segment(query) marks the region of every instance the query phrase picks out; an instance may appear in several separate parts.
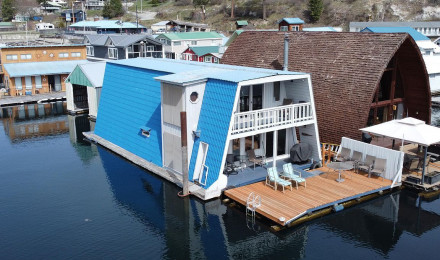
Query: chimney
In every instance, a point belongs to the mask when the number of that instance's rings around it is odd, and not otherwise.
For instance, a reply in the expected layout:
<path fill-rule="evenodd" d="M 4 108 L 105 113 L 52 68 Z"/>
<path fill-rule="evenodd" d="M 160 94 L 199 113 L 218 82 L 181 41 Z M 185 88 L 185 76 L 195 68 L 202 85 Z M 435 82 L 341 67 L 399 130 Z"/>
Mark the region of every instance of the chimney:
<path fill-rule="evenodd" d="M 287 33 L 285 33 L 284 36 L 284 58 L 283 67 L 283 71 L 288 71 L 288 65 L 289 43 L 289 38 Z"/>

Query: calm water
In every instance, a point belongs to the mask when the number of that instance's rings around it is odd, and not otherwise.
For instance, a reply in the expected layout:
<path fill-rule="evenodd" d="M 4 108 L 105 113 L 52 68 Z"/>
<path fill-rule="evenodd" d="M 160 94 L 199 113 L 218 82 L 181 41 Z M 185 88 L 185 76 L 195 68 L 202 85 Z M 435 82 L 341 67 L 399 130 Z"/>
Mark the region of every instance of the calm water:
<path fill-rule="evenodd" d="M 438 245 L 440 241 L 440 201 L 437 197 L 429 201 L 420 199 L 416 194 L 405 191 L 394 193 L 355 207 L 279 233 L 272 233 L 266 223 L 248 223 L 242 210 L 225 206 L 218 200 L 203 203 L 195 199 L 182 199 L 177 196 L 178 188 L 146 172 L 102 148 L 84 142 L 78 133 L 91 129 L 86 117 L 66 116 L 64 103 L 0 109 L 0 141 L 2 164 L 0 170 L 0 259 L 203 259 L 296 258 L 319 259 L 374 259 L 378 258 L 401 259 L 423 258 L 438 259 Z"/>

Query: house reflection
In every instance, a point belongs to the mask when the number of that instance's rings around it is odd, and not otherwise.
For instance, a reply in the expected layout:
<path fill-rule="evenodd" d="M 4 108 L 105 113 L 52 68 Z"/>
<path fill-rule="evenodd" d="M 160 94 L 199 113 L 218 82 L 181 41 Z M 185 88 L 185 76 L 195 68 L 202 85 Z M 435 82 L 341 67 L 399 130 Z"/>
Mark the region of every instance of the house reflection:
<path fill-rule="evenodd" d="M 238 212 L 221 204 L 221 200 L 215 200 L 204 202 L 194 199 L 183 199 L 177 196 L 179 189 L 175 185 L 165 181 L 154 175 L 148 173 L 134 165 L 121 164 L 119 157 L 99 146 L 97 148 L 115 199 L 120 206 L 130 211 L 141 222 L 145 224 L 145 228 L 156 234 L 162 234 L 167 249 L 165 258 L 177 259 L 208 258 L 214 259 L 227 257 L 236 258 L 254 258 L 269 257 L 277 254 L 279 247 L 284 245 L 292 253 L 288 256 L 298 258 L 304 255 L 308 227 L 298 228 L 280 241 L 279 237 L 269 231 L 265 227 L 255 226 L 251 228 L 247 228 L 245 217 L 242 212 Z"/>
<path fill-rule="evenodd" d="M 32 104 L 1 108 L 0 118 L 2 118 L 3 123 L 6 135 L 8 136 L 12 142 L 16 142 L 31 138 L 53 135 L 63 134 L 68 132 L 68 123 L 65 114 L 67 110 L 65 102 L 60 101 L 52 103 Z"/>
<path fill-rule="evenodd" d="M 69 134 L 71 143 L 79 157 L 84 163 L 90 162 L 94 157 L 98 155 L 98 151 L 96 145 L 93 145 L 84 138 L 83 133 L 90 131 L 94 129 L 95 122 L 89 120 L 88 116 L 85 114 L 83 115 L 67 115 Z"/>

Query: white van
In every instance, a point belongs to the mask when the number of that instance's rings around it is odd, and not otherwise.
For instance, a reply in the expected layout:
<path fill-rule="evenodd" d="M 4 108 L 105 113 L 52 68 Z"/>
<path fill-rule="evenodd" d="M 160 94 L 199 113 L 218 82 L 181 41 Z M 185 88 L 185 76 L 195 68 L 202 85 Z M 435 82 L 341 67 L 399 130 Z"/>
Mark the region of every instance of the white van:
<path fill-rule="evenodd" d="M 55 29 L 55 26 L 53 24 L 49 23 L 39 23 L 37 24 L 36 25 L 36 31 L 45 30 L 50 30 Z"/>

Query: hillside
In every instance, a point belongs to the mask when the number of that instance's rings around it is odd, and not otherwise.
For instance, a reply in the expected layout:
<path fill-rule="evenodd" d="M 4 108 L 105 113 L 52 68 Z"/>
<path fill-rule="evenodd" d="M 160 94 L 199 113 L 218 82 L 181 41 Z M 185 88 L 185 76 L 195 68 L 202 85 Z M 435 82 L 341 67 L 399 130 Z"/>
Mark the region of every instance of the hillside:
<path fill-rule="evenodd" d="M 324 9 L 320 20 L 314 24 L 310 24 L 308 6 L 308 0 L 239 0 L 235 0 L 235 17 L 231 18 L 231 0 L 210 0 L 206 7 L 206 18 L 203 22 L 201 7 L 195 8 L 192 4 L 192 0 L 143 0 L 142 11 L 157 12 L 155 19 L 140 22 L 147 26 L 162 20 L 177 19 L 200 23 L 204 22 L 210 24 L 214 29 L 225 32 L 235 30 L 234 22 L 241 19 L 248 20 L 252 27 L 259 29 L 275 28 L 277 20 L 283 17 L 299 17 L 306 21 L 307 26 L 340 26 L 347 30 L 349 22 L 354 21 L 417 21 L 440 20 L 440 0 L 324 0 Z M 37 6 L 36 0 L 15 0 L 18 10 L 24 10 Z M 124 8 L 127 2 L 129 11 L 135 11 L 134 3 L 138 3 L 138 10 L 140 11 L 140 1 L 122 1 Z M 131 14 L 124 15 L 123 20 L 135 20 L 135 16 Z M 100 11 L 89 11 L 89 18 L 100 14 Z M 263 1 L 266 3 L 266 20 L 263 20 Z"/>

